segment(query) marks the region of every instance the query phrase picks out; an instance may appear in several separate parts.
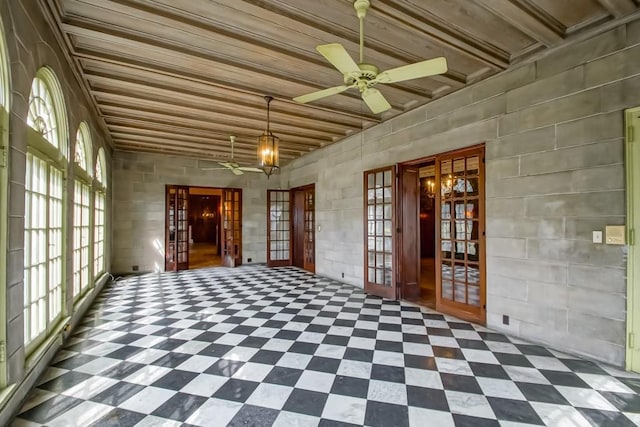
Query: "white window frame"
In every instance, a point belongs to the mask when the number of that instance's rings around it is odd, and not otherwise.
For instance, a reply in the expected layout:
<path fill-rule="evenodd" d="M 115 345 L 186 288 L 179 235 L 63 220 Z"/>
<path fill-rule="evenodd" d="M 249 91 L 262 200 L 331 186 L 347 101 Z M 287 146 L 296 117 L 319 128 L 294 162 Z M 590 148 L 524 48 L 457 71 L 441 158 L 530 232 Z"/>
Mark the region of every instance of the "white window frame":
<path fill-rule="evenodd" d="M 25 352 L 27 356 L 34 352 L 59 326 L 66 313 L 66 222 L 66 177 L 68 137 L 67 119 L 63 95 L 58 80 L 50 69 L 43 67 L 37 73 L 32 86 L 35 95 L 30 97 L 27 139 L 28 143 L 26 184 L 25 189 L 25 226 L 24 333 Z M 46 114 L 46 117 L 32 117 L 38 113 Z M 43 99 L 52 104 L 48 106 L 43 104 Z M 40 176 L 33 175 L 36 170 L 40 171 Z M 52 137 L 51 129 L 55 130 Z"/>
<path fill-rule="evenodd" d="M 97 156 L 94 178 L 94 205 L 93 209 L 94 231 L 94 245 L 93 260 L 94 264 L 93 268 L 94 276 L 94 280 L 97 280 L 100 276 L 106 272 L 105 252 L 106 246 L 106 201 L 107 187 L 106 164 L 104 149 L 100 148 Z"/>
<path fill-rule="evenodd" d="M 0 340 L 6 343 L 7 331 L 6 300 L 7 278 L 7 266 L 6 261 L 7 257 L 8 209 L 8 171 L 7 167 L 8 159 L 8 130 L 11 94 L 10 87 L 11 83 L 10 79 L 8 54 L 3 23 L 0 18 L 0 315 Z M 4 388 L 7 384 L 6 360 L 0 363 L 0 389 Z"/>
<path fill-rule="evenodd" d="M 92 184 L 91 167 L 91 140 L 89 128 L 86 122 L 81 122 L 77 132 L 74 153 L 74 190 L 73 243 L 73 297 L 76 301 L 94 286 L 93 267 L 93 241 L 94 234 L 92 224 L 93 215 L 91 213 L 93 209 Z"/>

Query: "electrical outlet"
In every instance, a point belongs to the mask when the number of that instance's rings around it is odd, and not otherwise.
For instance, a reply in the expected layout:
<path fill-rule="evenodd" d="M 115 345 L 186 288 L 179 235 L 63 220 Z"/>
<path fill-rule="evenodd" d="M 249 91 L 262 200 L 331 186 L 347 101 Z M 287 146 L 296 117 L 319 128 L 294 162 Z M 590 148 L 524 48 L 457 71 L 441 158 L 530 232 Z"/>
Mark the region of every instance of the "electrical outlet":
<path fill-rule="evenodd" d="M 252 261 L 252 258 L 248 258 L 247 261 L 249 263 L 253 262 Z"/>
<path fill-rule="evenodd" d="M 132 267 L 132 271 L 139 271 L 139 266 L 137 265 L 133 265 Z"/>
<path fill-rule="evenodd" d="M 345 277 L 344 273 L 341 273 L 341 277 L 344 278 Z"/>
<path fill-rule="evenodd" d="M 503 315 L 503 324 L 505 325 L 509 325 L 510 319 L 508 315 Z"/>

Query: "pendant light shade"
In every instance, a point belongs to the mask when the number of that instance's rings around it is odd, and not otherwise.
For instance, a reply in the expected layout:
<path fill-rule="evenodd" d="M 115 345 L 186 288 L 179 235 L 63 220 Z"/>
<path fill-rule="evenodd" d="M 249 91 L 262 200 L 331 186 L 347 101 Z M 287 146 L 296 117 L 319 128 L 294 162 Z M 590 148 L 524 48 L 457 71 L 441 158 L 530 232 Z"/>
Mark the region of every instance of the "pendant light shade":
<path fill-rule="evenodd" d="M 267 103 L 267 125 L 266 129 L 261 136 L 258 137 L 258 142 L 257 153 L 259 166 L 269 178 L 279 167 L 279 138 L 273 135 L 270 129 L 270 119 L 269 115 L 270 111 L 270 102 L 274 99 L 270 96 L 265 96 L 264 98 Z"/>

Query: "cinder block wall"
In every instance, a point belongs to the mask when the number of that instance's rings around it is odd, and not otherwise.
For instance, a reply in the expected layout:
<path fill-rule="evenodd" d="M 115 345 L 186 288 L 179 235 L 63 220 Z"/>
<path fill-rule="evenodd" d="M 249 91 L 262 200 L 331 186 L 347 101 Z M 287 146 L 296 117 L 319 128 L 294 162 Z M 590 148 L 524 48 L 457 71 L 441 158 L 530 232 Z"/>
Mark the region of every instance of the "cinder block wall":
<path fill-rule="evenodd" d="M 253 263 L 266 262 L 266 215 L 267 189 L 279 187 L 279 176 L 275 175 L 268 179 L 264 174 L 248 173 L 238 176 L 227 170 L 204 170 L 200 168 L 215 166 L 214 162 L 160 155 L 137 153 L 116 152 L 114 156 L 113 169 L 114 189 L 113 193 L 114 207 L 113 247 L 112 268 L 114 273 L 131 273 L 133 265 L 138 265 L 141 272 L 164 271 L 165 219 L 165 185 L 182 185 L 208 187 L 241 188 L 243 197 L 243 210 L 242 214 L 243 230 L 243 263 L 251 258 Z"/>
<path fill-rule="evenodd" d="M 624 362 L 625 336 L 625 247 L 592 244 L 590 231 L 625 222 L 623 109 L 640 105 L 640 24 L 639 20 L 562 49 L 405 114 L 304 157 L 285 167 L 281 178 L 284 188 L 315 182 L 317 224 L 316 267 L 319 274 L 342 279 L 356 286 L 363 287 L 363 171 L 482 143 L 486 144 L 487 294 L 487 325 L 514 335 L 621 366 Z M 502 326 L 502 314 L 510 315 L 510 326 Z"/>

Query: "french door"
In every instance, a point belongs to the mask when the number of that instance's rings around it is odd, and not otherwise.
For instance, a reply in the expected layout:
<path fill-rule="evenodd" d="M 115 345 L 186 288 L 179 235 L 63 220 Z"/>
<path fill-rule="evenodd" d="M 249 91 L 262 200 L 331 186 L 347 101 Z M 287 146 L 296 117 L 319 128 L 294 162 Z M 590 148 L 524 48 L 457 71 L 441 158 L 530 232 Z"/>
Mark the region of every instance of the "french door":
<path fill-rule="evenodd" d="M 365 279 L 364 288 L 367 293 L 390 299 L 397 299 L 394 252 L 396 235 L 395 231 L 396 189 L 396 166 L 391 166 L 364 172 L 364 205 L 365 219 L 364 223 L 365 249 L 364 270 Z"/>
<path fill-rule="evenodd" d="M 267 190 L 267 224 L 268 228 L 267 239 L 267 263 L 268 267 L 288 266 L 292 264 L 291 242 L 291 218 L 290 213 L 291 207 L 290 190 Z"/>
<path fill-rule="evenodd" d="M 293 265 L 311 272 L 315 272 L 315 185 L 310 185 L 289 190 L 268 190 L 267 197 L 267 266 L 272 267 Z"/>
<path fill-rule="evenodd" d="M 308 271 L 315 272 L 315 186 L 303 189 L 304 198 L 303 213 L 304 220 L 303 231 L 303 268 Z"/>
<path fill-rule="evenodd" d="M 486 321 L 484 218 L 484 146 L 435 156 L 436 181 L 439 185 L 436 197 L 436 310 L 482 324 Z M 397 175 L 394 166 L 364 172 L 365 277 L 364 286 L 367 293 L 391 299 L 402 298 L 414 298 L 420 295 L 420 275 L 419 166 L 425 160 L 399 166 Z"/>
<path fill-rule="evenodd" d="M 165 261 L 165 271 L 173 271 L 189 269 L 189 237 L 188 214 L 189 187 L 166 185 L 166 200 Z"/>
<path fill-rule="evenodd" d="M 223 235 L 222 240 L 223 245 L 222 249 L 223 265 L 227 267 L 235 267 L 242 264 L 242 189 L 222 189 L 222 231 Z"/>
<path fill-rule="evenodd" d="M 485 267 L 484 182 L 484 147 L 471 150 L 436 157 L 436 180 L 439 184 L 436 208 L 436 309 L 477 323 L 485 323 L 486 317 Z"/>

